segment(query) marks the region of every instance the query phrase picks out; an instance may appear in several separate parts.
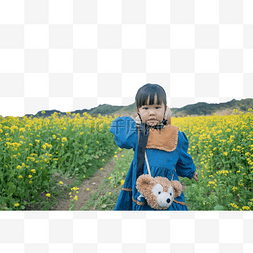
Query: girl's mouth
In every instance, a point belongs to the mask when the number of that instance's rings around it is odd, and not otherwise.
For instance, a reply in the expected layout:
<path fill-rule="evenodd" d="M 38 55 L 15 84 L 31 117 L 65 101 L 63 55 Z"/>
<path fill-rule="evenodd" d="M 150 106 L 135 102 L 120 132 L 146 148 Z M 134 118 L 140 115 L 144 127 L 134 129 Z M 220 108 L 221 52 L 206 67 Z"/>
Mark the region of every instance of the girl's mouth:
<path fill-rule="evenodd" d="M 158 122 L 156 119 L 151 119 L 147 121 L 148 124 L 152 126 L 156 125 Z"/>

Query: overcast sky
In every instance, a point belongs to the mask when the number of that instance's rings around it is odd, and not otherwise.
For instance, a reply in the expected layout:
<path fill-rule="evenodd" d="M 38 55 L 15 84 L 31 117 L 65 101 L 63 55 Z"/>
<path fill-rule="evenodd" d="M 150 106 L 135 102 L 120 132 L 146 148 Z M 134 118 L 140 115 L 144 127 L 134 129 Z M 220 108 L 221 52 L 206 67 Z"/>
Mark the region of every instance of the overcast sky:
<path fill-rule="evenodd" d="M 253 18 L 252 11 L 253 5 L 252 1 L 220 1 L 216 0 L 174 1 L 161 0 L 157 1 L 120 1 L 116 0 L 104 1 L 41 1 L 37 2 L 12 0 L 13 1 L 0 1 L 0 116 L 22 116 L 26 114 L 35 114 L 39 111 L 55 109 L 64 112 L 95 107 L 101 104 L 126 105 L 133 103 L 138 88 L 147 83 L 157 83 L 164 87 L 170 107 L 180 107 L 198 102 L 217 103 L 238 99 L 253 97 L 253 67 L 252 32 Z M 13 10 L 13 2 L 17 8 Z"/>

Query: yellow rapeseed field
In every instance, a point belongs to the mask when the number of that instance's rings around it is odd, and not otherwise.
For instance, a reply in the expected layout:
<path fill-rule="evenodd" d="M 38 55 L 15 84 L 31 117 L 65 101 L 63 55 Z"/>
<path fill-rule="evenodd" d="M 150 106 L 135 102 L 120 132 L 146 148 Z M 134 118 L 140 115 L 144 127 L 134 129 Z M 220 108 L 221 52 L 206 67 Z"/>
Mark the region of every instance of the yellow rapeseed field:
<path fill-rule="evenodd" d="M 86 113 L 82 115 L 69 113 L 64 117 L 55 113 L 51 117 L 45 118 L 10 117 L 0 118 L 0 188 L 1 192 L 0 201 L 0 209 L 18 210 L 25 209 L 28 203 L 35 202 L 38 196 L 43 192 L 47 198 L 52 198 L 55 185 L 52 182 L 53 174 L 58 173 L 84 177 L 87 171 L 94 161 L 116 147 L 113 137 L 109 130 L 112 120 L 118 116 L 93 117 Z M 183 178 L 179 180 L 188 187 L 184 190 L 187 205 L 190 210 L 253 210 L 253 119 L 252 108 L 246 113 L 239 112 L 235 109 L 232 115 L 224 116 L 217 115 L 209 116 L 172 118 L 172 124 L 177 126 L 187 135 L 189 142 L 189 152 L 192 156 L 196 165 L 199 176 L 199 183 Z M 78 190 L 72 191 L 72 202 L 77 200 Z M 117 179 L 120 185 L 126 179 L 122 176 Z M 61 187 L 63 183 L 59 181 L 57 187 Z M 126 169 L 130 166 L 126 164 Z"/>
<path fill-rule="evenodd" d="M 42 192 L 46 192 L 48 197 L 52 196 L 51 191 L 54 186 L 50 184 L 53 174 L 57 172 L 61 174 L 67 173 L 72 176 L 77 175 L 84 177 L 86 172 L 92 164 L 94 160 L 105 154 L 116 147 L 113 139 L 109 131 L 109 128 L 114 117 L 109 116 L 101 117 L 103 116 L 93 117 L 85 112 L 83 115 L 67 113 L 64 117 L 54 113 L 51 117 L 32 118 L 24 117 L 20 119 L 19 117 L 0 117 L 0 209 L 10 209 L 8 210 L 24 209 L 28 203 L 36 201 L 36 197 Z"/>
<path fill-rule="evenodd" d="M 232 115 L 222 116 L 214 114 L 213 116 L 172 118 L 172 124 L 178 126 L 180 130 L 185 132 L 189 141 L 189 152 L 192 156 L 197 167 L 199 175 L 199 183 L 190 182 L 185 192 L 186 198 L 193 206 L 195 210 L 253 210 L 253 118 L 252 109 L 250 108 L 247 113 L 239 112 L 235 109 Z"/>

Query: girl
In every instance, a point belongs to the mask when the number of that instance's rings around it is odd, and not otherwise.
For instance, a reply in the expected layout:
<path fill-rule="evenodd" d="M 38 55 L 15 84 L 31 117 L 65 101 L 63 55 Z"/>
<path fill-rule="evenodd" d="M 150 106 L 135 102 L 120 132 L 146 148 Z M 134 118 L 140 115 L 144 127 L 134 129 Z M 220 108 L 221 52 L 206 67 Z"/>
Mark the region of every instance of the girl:
<path fill-rule="evenodd" d="M 169 109 L 166 102 L 166 94 L 163 88 L 156 84 L 150 84 L 148 83 L 140 88 L 137 93 L 135 99 L 138 116 L 134 119 L 126 116 L 116 118 L 112 123 L 110 130 L 114 137 L 116 144 L 121 148 L 134 149 L 134 157 L 124 183 L 114 210 L 154 210 L 147 203 L 142 195 L 136 190 L 136 181 L 142 168 L 143 174 L 148 174 L 147 166 L 143 158 L 144 149 L 145 149 L 152 177 L 160 176 L 179 181 L 178 176 L 184 177 L 193 178 L 198 182 L 198 175 L 196 172 L 196 168 L 191 157 L 187 152 L 188 148 L 188 140 L 185 134 L 179 131 L 178 127 L 171 125 Z M 185 200 L 183 191 L 180 196 L 175 198 L 171 206 L 167 210 L 188 210 L 185 204 Z M 144 136 L 140 138 L 139 132 L 142 125 Z M 146 137 L 146 141 L 142 142 Z"/>

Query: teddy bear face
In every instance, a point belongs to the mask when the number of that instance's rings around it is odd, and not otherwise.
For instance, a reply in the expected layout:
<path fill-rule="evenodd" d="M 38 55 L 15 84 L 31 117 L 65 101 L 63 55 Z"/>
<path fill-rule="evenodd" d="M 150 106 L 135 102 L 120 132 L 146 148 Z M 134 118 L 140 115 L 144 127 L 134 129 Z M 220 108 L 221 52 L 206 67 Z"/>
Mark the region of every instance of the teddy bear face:
<path fill-rule="evenodd" d="M 157 184 L 155 184 L 152 189 L 151 189 L 154 195 L 155 197 L 156 195 L 156 201 L 159 206 L 163 208 L 170 208 L 168 207 L 172 204 L 174 197 L 174 192 L 172 187 L 171 185 L 167 191 L 164 191 L 164 187 L 159 183 Z"/>
<path fill-rule="evenodd" d="M 137 190 L 144 196 L 147 202 L 152 208 L 157 209 L 168 209 L 173 202 L 174 198 L 181 195 L 182 187 L 182 186 L 179 181 L 171 181 L 164 177 L 159 177 L 159 176 L 154 178 L 149 175 L 142 175 L 137 179 L 136 186 Z"/>

